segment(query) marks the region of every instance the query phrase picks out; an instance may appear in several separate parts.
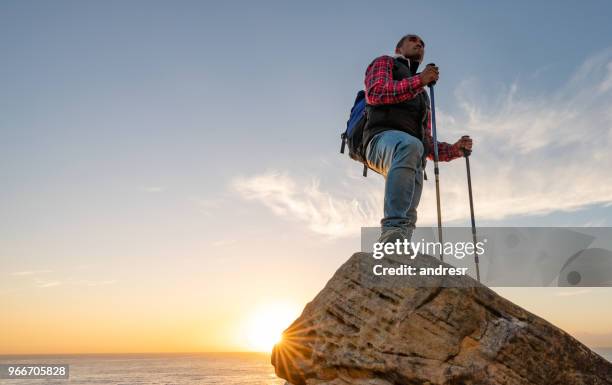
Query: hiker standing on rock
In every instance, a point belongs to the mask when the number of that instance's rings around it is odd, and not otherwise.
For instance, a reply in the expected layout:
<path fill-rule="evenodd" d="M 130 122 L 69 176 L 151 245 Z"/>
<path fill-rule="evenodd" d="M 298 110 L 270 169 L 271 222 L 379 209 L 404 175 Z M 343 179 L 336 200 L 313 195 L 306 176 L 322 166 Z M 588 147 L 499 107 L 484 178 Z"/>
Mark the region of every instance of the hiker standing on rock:
<path fill-rule="evenodd" d="M 380 242 L 393 242 L 397 239 L 410 239 L 417 220 L 417 208 L 420 200 L 423 184 L 423 175 L 426 158 L 433 159 L 433 139 L 431 133 L 431 115 L 429 99 L 425 88 L 428 84 L 435 83 L 439 77 L 439 68 L 430 64 L 420 73 L 415 72 L 424 58 L 425 44 L 419 36 L 410 34 L 401 38 L 396 46 L 394 57 L 388 56 L 378 57 L 368 66 L 365 77 L 366 107 L 367 121 L 363 131 L 363 142 L 367 166 L 385 177 L 384 217 L 381 221 L 382 233 Z M 454 144 L 438 142 L 439 161 L 449 161 L 464 156 L 463 150 L 472 151 L 472 140 L 466 135 Z"/>

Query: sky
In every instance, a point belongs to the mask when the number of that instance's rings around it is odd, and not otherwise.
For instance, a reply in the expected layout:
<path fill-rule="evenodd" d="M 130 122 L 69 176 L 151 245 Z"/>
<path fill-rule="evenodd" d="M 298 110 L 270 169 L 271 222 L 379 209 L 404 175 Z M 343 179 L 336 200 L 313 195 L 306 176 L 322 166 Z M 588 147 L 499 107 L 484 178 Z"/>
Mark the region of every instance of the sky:
<path fill-rule="evenodd" d="M 612 49 L 609 2 L 364 1 L 304 2 L 282 1 L 4 1 L 0 3 L 0 180 L 0 354 L 27 353 L 210 351 L 248 350 L 244 335 L 248 318 L 278 305 L 297 315 L 359 246 L 359 228 L 377 225 L 382 215 L 383 178 L 373 173 L 363 179 L 360 165 L 339 154 L 340 135 L 368 64 L 378 55 L 391 54 L 398 39 L 406 33 L 418 33 L 426 43 L 426 60 L 441 67 L 436 96 L 438 139 L 452 143 L 466 133 L 475 140 L 471 163 L 477 225 L 485 226 L 612 226 L 612 113 Z M 499 288 L 495 291 L 576 336 L 589 346 L 612 346 L 612 289 Z M 443 218 L 446 225 L 459 226 L 470 224 L 463 161 L 441 164 Z M 433 225 L 436 219 L 434 183 L 425 184 L 419 211 L 419 225 Z"/>

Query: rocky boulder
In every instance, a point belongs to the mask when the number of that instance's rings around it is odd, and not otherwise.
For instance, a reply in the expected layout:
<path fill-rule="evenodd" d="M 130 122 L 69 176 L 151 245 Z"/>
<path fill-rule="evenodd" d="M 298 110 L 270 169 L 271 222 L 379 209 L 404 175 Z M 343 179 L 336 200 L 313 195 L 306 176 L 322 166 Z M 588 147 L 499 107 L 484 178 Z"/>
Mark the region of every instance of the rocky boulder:
<path fill-rule="evenodd" d="M 272 361 L 277 375 L 294 385 L 414 385 L 488 384 L 492 385 L 537 384 L 612 384 L 612 364 L 560 329 L 503 298 L 490 289 L 475 282 L 468 276 L 457 278 L 471 281 L 463 287 L 409 287 L 390 281 L 385 285 L 370 285 L 363 273 L 363 264 L 372 261 L 371 255 L 357 252 L 338 270 L 319 294 L 306 306 L 301 315 L 284 332 L 282 341 L 273 348 Z M 432 256 L 420 256 L 416 259 L 427 266 L 438 262 Z"/>

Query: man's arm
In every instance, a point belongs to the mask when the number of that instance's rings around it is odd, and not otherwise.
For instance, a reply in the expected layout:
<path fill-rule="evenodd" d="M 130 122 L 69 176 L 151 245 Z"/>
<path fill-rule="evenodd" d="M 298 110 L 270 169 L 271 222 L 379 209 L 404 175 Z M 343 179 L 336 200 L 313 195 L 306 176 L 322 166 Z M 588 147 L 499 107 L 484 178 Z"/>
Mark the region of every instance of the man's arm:
<path fill-rule="evenodd" d="M 394 59 L 389 56 L 381 56 L 373 61 L 367 68 L 365 80 L 366 98 L 367 103 L 371 105 L 394 104 L 402 102 L 413 98 L 424 89 L 421 77 L 417 75 L 403 79 L 399 81 L 395 81 L 392 74 Z"/>
<path fill-rule="evenodd" d="M 463 156 L 463 153 L 460 142 L 453 144 L 438 141 L 438 157 L 439 161 L 447 162 L 452 160 Z M 427 144 L 428 152 L 427 156 L 429 160 L 434 160 L 434 151 L 433 140 L 431 132 L 431 111 L 428 107 L 427 112 L 428 113 L 427 124 L 425 130 L 425 139 Z"/>

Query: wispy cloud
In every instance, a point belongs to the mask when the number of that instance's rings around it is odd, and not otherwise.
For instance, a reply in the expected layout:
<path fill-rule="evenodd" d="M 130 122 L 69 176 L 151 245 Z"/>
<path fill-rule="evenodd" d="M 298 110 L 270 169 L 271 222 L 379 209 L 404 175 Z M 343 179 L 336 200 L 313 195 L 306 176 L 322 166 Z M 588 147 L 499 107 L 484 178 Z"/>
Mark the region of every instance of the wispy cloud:
<path fill-rule="evenodd" d="M 86 286 L 90 287 L 97 286 L 111 285 L 116 283 L 116 280 L 79 280 L 73 281 L 75 280 L 68 282 L 71 284 L 79 286 Z"/>
<path fill-rule="evenodd" d="M 277 215 L 306 223 L 309 229 L 317 233 L 333 237 L 338 237 L 359 234 L 359 228 L 365 224 L 375 222 L 377 215 L 373 207 L 378 207 L 378 199 L 361 201 L 350 197 L 351 194 L 335 196 L 321 190 L 319 179 L 311 178 L 307 181 L 303 182 L 284 173 L 276 171 L 269 171 L 265 173 L 250 177 L 240 177 L 235 179 L 232 184 L 233 188 L 245 199 L 259 201 L 268 207 Z"/>
<path fill-rule="evenodd" d="M 212 246 L 217 247 L 225 247 L 236 244 L 238 241 L 235 239 L 223 239 L 221 240 L 220 240 L 212 242 Z"/>
<path fill-rule="evenodd" d="M 606 352 L 612 344 L 612 333 L 595 333 L 587 332 L 577 331 L 571 334 L 573 335 L 583 343 L 588 346 L 595 348 L 606 348 Z"/>
<path fill-rule="evenodd" d="M 15 276 L 31 276 L 41 274 L 50 273 L 54 271 L 52 270 L 29 270 L 25 271 L 18 271 L 10 273 L 10 275 Z"/>
<path fill-rule="evenodd" d="M 57 280 L 47 280 L 35 279 L 34 282 L 36 287 L 43 288 L 45 288 L 57 286 L 62 284 L 62 282 Z"/>
<path fill-rule="evenodd" d="M 48 277 L 47 273 L 53 273 L 55 270 L 22 270 L 9 273 L 9 275 L 17 277 L 24 277 L 19 279 L 27 281 L 33 282 L 34 286 L 40 288 L 46 288 L 61 285 L 62 281 L 50 278 L 41 278 L 41 276 L 46 276 Z"/>
<path fill-rule="evenodd" d="M 609 149 L 612 144 L 612 50 L 606 50 L 587 59 L 563 86 L 551 92 L 535 95 L 530 87 L 522 94 L 520 84 L 514 83 L 493 102 L 488 102 L 481 96 L 486 93 L 475 81 L 465 81 L 455 93 L 463 111 L 462 116 L 455 116 L 443 123 L 444 130 L 456 136 L 468 131 L 475 139 L 475 150 L 472 163 L 477 171 L 474 177 L 475 189 L 478 193 L 479 215 L 498 219 L 508 216 L 576 210 L 587 205 L 609 203 L 612 199 L 612 175 L 609 171 L 612 159 Z M 461 207 L 463 202 L 453 202 L 453 194 L 461 197 L 460 190 L 465 189 L 465 182 L 448 185 L 452 193 L 449 197 L 450 217 L 459 217 L 459 212 L 453 207 Z"/>
<path fill-rule="evenodd" d="M 593 219 L 585 222 L 580 226 L 583 227 L 605 227 L 607 222 L 608 222 L 606 218 L 600 218 L 598 219 Z"/>
<path fill-rule="evenodd" d="M 223 198 L 209 198 L 189 197 L 188 200 L 195 204 L 199 211 L 203 214 L 207 216 L 212 216 L 215 210 L 222 206 L 223 202 L 224 202 Z"/>
<path fill-rule="evenodd" d="M 165 188 L 161 186 L 146 186 L 148 187 L 143 187 L 141 188 L 142 190 L 143 191 L 151 193 L 156 193 L 165 191 Z"/>
<path fill-rule="evenodd" d="M 53 276 L 58 274 L 45 275 L 48 273 L 52 273 L 57 272 L 53 270 L 27 270 L 23 271 L 18 271 L 9 273 L 11 276 L 22 277 L 23 282 L 28 282 L 38 288 L 47 288 L 62 285 L 85 286 L 89 287 L 96 286 L 111 285 L 116 283 L 116 280 L 112 279 L 80 279 L 55 277 Z M 75 268 L 77 270 L 83 270 L 83 267 L 88 267 L 86 266 L 82 265 Z"/>
<path fill-rule="evenodd" d="M 557 296 L 565 297 L 570 296 L 575 296 L 592 293 L 591 292 L 593 291 L 590 289 L 571 289 L 568 291 L 561 291 L 554 294 Z"/>

